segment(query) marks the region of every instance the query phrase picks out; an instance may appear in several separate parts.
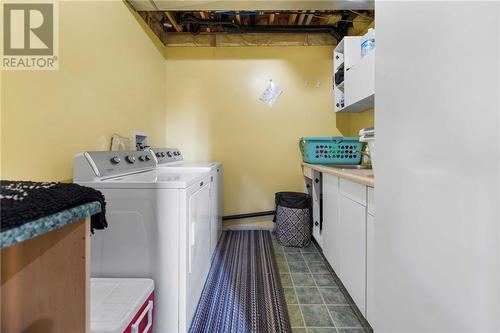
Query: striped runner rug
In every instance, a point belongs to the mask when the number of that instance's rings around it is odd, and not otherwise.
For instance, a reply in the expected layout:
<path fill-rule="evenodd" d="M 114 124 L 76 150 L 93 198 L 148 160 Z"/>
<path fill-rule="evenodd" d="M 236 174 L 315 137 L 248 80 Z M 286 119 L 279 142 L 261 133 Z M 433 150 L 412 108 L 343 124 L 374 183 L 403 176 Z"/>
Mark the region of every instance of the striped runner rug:
<path fill-rule="evenodd" d="M 249 231 L 231 231 L 223 232 L 213 258 L 212 265 L 190 328 L 190 333 L 208 332 L 291 332 L 290 324 L 285 300 L 275 259 L 269 231 L 257 230 Z"/>

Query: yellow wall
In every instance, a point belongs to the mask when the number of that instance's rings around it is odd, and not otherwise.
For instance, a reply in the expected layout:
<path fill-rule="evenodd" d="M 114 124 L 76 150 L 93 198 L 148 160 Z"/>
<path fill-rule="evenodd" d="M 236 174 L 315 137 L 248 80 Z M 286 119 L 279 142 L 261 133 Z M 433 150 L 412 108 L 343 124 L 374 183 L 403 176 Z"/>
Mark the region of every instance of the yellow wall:
<path fill-rule="evenodd" d="M 224 215 L 269 210 L 274 208 L 274 193 L 282 190 L 303 191 L 303 180 L 300 167 L 301 157 L 298 147 L 298 141 L 301 136 L 356 134 L 362 124 L 370 123 L 370 113 L 363 115 L 335 115 L 333 111 L 332 77 L 332 47 L 250 47 L 242 48 L 231 47 L 227 48 L 167 48 L 165 52 L 166 58 L 166 129 L 168 146 L 178 146 L 184 152 L 186 159 L 199 160 L 217 160 L 224 163 Z M 270 80 L 283 87 L 284 93 L 272 109 L 257 100 Z M 320 80 L 320 87 L 316 88 L 316 80 Z"/>
<path fill-rule="evenodd" d="M 74 154 L 87 150 L 105 150 L 109 148 L 110 138 L 114 132 L 128 137 L 134 129 L 149 132 L 154 146 L 179 146 L 189 160 L 219 160 L 225 164 L 224 193 L 225 215 L 273 209 L 273 192 L 284 190 L 302 190 L 298 137 L 314 135 L 356 135 L 359 128 L 373 125 L 373 112 L 353 115 L 332 113 L 331 73 L 331 47 L 163 48 L 122 1 L 60 2 L 60 70 L 44 72 L 1 72 L 1 177 L 5 179 L 66 180 L 72 178 L 72 162 Z M 272 109 L 257 100 L 270 79 L 282 86 L 285 92 Z M 320 80 L 320 87 L 316 88 L 316 80 Z M 165 59 L 158 49 L 165 53 Z"/>
<path fill-rule="evenodd" d="M 127 7 L 122 1 L 60 1 L 60 69 L 56 71 L 6 71 L 2 73 L 1 98 L 1 153 L 2 179 L 63 180 L 72 178 L 72 162 L 74 154 L 87 150 L 109 150 L 110 137 L 114 132 L 129 137 L 134 129 L 149 132 L 155 145 L 163 145 L 165 138 L 164 126 L 165 92 L 164 58 Z"/>

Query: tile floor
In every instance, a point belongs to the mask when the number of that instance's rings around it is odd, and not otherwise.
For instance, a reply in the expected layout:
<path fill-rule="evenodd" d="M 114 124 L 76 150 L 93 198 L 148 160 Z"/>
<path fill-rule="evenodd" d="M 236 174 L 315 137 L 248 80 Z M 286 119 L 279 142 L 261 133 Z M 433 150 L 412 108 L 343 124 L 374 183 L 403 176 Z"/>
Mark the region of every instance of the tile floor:
<path fill-rule="evenodd" d="M 312 242 L 307 248 L 282 247 L 272 235 L 273 245 L 287 304 L 293 332 L 306 333 L 354 333 L 371 332 L 363 328 L 363 324 L 358 319 L 349 302 L 337 284 L 328 266 L 316 247 Z"/>

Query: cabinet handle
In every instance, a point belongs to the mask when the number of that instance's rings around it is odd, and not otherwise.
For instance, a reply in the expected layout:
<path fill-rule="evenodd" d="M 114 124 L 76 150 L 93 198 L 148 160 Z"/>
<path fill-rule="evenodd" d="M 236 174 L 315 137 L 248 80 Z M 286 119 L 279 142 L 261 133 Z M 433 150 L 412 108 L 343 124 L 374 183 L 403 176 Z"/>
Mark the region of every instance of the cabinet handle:
<path fill-rule="evenodd" d="M 318 220 L 317 222 L 316 220 L 314 224 L 316 225 L 314 226 L 316 226 L 320 225 L 319 224 Z"/>
<path fill-rule="evenodd" d="M 315 180 L 315 183 L 319 183 L 319 179 L 317 177 Z"/>
<path fill-rule="evenodd" d="M 132 326 L 131 324 L 131 332 L 135 333 L 139 333 L 139 324 L 147 314 L 148 322 L 147 320 L 147 325 L 142 332 L 143 333 L 148 332 L 152 325 L 153 317 L 152 310 L 153 312 L 153 301 L 150 300 L 145 308 L 142 313 L 137 320 Z"/>
<path fill-rule="evenodd" d="M 308 184 L 307 183 L 306 187 L 309 188 L 312 186 Z"/>

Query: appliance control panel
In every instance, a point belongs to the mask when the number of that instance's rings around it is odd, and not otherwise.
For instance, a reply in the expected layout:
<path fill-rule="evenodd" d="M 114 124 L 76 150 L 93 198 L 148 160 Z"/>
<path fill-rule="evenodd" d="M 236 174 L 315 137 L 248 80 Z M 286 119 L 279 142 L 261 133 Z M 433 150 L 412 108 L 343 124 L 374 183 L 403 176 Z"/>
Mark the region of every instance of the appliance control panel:
<path fill-rule="evenodd" d="M 154 154 L 159 164 L 169 163 L 170 162 L 181 161 L 183 160 L 181 152 L 176 148 L 152 148 L 151 150 Z"/>
<path fill-rule="evenodd" d="M 132 172 L 144 171 L 156 168 L 156 162 L 151 151 L 146 150 L 144 151 L 96 151 L 86 152 L 83 154 L 90 166 L 98 177 L 105 177 Z"/>

